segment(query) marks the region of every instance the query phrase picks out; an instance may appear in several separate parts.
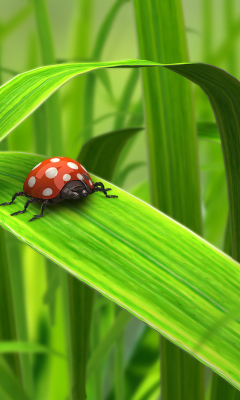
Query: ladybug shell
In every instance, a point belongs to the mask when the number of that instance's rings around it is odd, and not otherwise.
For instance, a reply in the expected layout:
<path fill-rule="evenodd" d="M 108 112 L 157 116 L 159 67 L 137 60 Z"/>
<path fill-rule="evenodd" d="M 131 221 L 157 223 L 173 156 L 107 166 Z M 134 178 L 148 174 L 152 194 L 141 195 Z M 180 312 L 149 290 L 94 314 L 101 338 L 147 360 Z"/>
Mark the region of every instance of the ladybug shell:
<path fill-rule="evenodd" d="M 47 199 L 52 199 L 56 197 L 60 192 L 67 182 L 75 180 L 77 181 L 79 180 L 83 182 L 88 185 L 91 189 L 95 189 L 93 183 L 88 173 L 82 165 L 76 161 L 69 158 L 63 157 L 58 157 L 54 158 L 50 158 L 43 161 L 36 165 L 28 175 L 24 183 L 23 188 L 24 192 L 29 195 L 36 198 Z"/>

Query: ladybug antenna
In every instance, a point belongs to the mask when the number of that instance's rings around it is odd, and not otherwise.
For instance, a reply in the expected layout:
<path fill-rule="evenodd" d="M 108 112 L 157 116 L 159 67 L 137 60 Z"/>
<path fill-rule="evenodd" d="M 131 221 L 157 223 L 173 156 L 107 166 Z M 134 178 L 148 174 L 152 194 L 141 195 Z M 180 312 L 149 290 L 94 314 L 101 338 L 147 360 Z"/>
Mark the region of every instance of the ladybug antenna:
<path fill-rule="evenodd" d="M 102 182 L 98 182 L 94 183 L 94 191 L 96 192 L 100 191 L 98 192 L 103 192 L 107 198 L 117 198 L 118 196 L 113 195 L 109 195 L 108 196 L 107 191 L 112 190 L 109 188 L 105 188 Z"/>

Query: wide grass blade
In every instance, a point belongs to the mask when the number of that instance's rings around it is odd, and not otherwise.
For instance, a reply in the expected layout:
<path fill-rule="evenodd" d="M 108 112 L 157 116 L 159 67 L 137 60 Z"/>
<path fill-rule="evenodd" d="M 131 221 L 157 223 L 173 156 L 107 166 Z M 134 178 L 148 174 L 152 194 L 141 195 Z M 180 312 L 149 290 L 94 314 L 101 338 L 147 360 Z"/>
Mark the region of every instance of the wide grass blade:
<path fill-rule="evenodd" d="M 31 211 L 18 217 L 10 217 L 10 213 L 22 208 L 25 202 L 21 199 L 9 207 L 0 207 L 0 215 L 1 225 L 29 245 L 81 280 L 97 290 L 147 323 L 159 332 L 209 366 L 235 386 L 240 388 L 240 372 L 238 367 L 240 350 L 239 322 L 231 311 L 239 305 L 239 264 L 207 243 L 199 237 L 153 208 L 119 189 L 112 186 L 114 194 L 119 196 L 118 199 L 107 199 L 98 192 L 81 202 L 71 201 L 56 205 L 47 211 L 43 219 L 30 223 L 28 218 L 39 209 L 33 205 Z M 11 198 L 12 193 L 20 190 L 27 174 L 44 157 L 17 153 L 1 153 L 0 158 L 1 202 Z M 220 329 L 215 329 L 211 337 L 200 346 L 201 339 L 212 331 L 213 326 L 226 315 L 230 316 Z M 94 182 L 99 178 L 93 177 Z"/>
<path fill-rule="evenodd" d="M 198 165 L 196 128 L 191 87 L 188 81 L 166 69 L 147 69 L 142 69 L 143 101 L 145 113 L 146 129 L 146 137 L 148 153 L 148 164 L 151 199 L 151 204 L 198 234 L 202 235 L 201 203 Z M 169 0 L 165 2 L 150 0 L 146 2 L 139 0 L 134 0 L 134 6 L 139 53 L 141 58 L 148 59 L 163 63 L 188 62 L 188 57 L 186 37 L 181 0 Z M 161 357 L 161 397 L 166 400 L 193 400 L 203 400 L 204 394 L 204 367 L 194 359 L 162 337 L 160 341 Z"/>

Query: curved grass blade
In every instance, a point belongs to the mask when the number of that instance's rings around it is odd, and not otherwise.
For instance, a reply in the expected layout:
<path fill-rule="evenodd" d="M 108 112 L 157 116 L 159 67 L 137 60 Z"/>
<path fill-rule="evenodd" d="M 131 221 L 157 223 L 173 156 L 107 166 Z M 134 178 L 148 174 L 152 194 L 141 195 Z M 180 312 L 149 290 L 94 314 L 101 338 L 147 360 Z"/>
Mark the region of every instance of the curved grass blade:
<path fill-rule="evenodd" d="M 87 170 L 91 170 L 93 173 L 97 174 L 107 180 L 111 180 L 114 173 L 114 170 L 119 157 L 124 147 L 129 140 L 139 132 L 143 129 L 140 127 L 134 128 L 128 128 L 110 132 L 106 134 L 97 136 L 97 137 L 91 139 L 83 145 L 83 146 L 78 157 L 79 162 L 84 165 Z"/>
<path fill-rule="evenodd" d="M 116 177 L 114 181 L 114 183 L 121 188 L 124 182 L 131 172 L 132 172 L 141 167 L 146 166 L 146 164 L 147 163 L 139 161 L 141 162 L 134 162 L 127 165 Z"/>
<path fill-rule="evenodd" d="M 0 88 L 0 138 L 3 138 L 46 100 L 49 96 L 70 79 L 75 76 L 101 68 L 108 67 L 116 67 L 125 66 L 127 67 L 154 66 L 154 63 L 145 61 L 123 61 L 121 62 L 84 63 L 74 64 L 64 64 L 41 67 L 36 69 L 19 75 L 8 82 Z"/>
<path fill-rule="evenodd" d="M 46 211 L 45 217 L 33 223 L 29 223 L 29 217 L 39 209 L 34 205 L 28 213 L 14 218 L 8 214 L 23 207 L 24 201 L 20 199 L 10 207 L 0 207 L 0 217 L 1 225 L 23 241 L 81 280 L 100 292 L 147 323 L 163 335 L 213 369 L 236 387 L 240 388 L 239 354 L 240 356 L 239 319 L 232 319 L 203 344 L 197 354 L 193 351 L 201 339 L 224 314 L 231 313 L 232 305 L 237 306 L 240 302 L 239 296 L 240 286 L 239 282 L 240 274 L 239 264 L 210 245 L 198 236 L 151 207 L 116 187 L 112 187 L 118 199 L 107 199 L 98 192 L 81 202 L 67 201 L 62 204 L 58 204 Z M 11 197 L 13 192 L 21 190 L 22 185 L 29 170 L 44 158 L 40 156 L 19 153 L 0 153 L 0 182 L 3 190 L 0 195 L 1 203 Z"/>

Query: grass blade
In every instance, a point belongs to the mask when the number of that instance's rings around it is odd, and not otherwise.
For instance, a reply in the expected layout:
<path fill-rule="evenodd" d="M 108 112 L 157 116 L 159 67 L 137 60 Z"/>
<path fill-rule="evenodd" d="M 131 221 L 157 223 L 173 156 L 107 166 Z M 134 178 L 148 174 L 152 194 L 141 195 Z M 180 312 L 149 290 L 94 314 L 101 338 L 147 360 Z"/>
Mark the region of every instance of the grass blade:
<path fill-rule="evenodd" d="M 129 322 L 131 315 L 122 309 L 118 314 L 113 324 L 108 332 L 100 343 L 94 351 L 89 360 L 88 365 L 88 378 L 90 378 L 97 370 L 100 366 L 103 359 L 106 355 L 115 342 L 122 333 L 122 331 L 125 327 L 128 322 Z"/>
<path fill-rule="evenodd" d="M 87 76 L 79 78 L 74 82 L 71 83 L 69 90 L 70 94 L 68 102 L 69 106 L 69 111 L 67 117 L 67 131 L 72 133 L 68 135 L 68 139 L 64 145 L 67 150 L 68 156 L 75 158 L 77 154 L 76 151 L 78 151 L 82 144 L 82 135 L 79 134 L 84 130 L 84 103 L 85 101 L 84 94 L 87 77 Z M 73 47 L 72 51 L 74 59 L 89 59 L 93 25 L 92 17 L 93 11 L 93 0 L 77 0 L 76 5 L 75 15 L 76 20 L 72 36 Z"/>
<path fill-rule="evenodd" d="M 35 224 L 29 222 L 29 217 L 38 210 L 37 206 L 32 206 L 32 210 L 18 218 L 12 218 L 9 213 L 23 207 L 23 200 L 18 200 L 14 207 L 0 207 L 0 220 L 3 227 L 68 271 L 141 319 L 207 365 L 208 365 L 232 384 L 240 389 L 240 373 L 238 365 L 240 351 L 239 320 L 232 317 L 232 305 L 238 306 L 239 300 L 239 264 L 185 228 L 146 204 L 115 187 L 113 193 L 119 196 L 114 202 L 96 194 L 82 203 L 72 202 L 56 205 L 46 212 L 46 216 Z M 10 198 L 13 192 L 20 190 L 26 175 L 44 157 L 17 153 L 0 153 L 0 177 L 4 195 L 0 194 L 0 201 Z M 202 337 L 212 331 L 212 327 L 225 315 L 231 316 L 221 328 L 214 330 L 214 334 L 199 347 Z M 81 258 L 84 251 L 85 257 Z M 99 179 L 93 176 L 93 180 Z"/>
<path fill-rule="evenodd" d="M 164 69 L 143 69 L 142 74 L 147 140 L 151 202 L 155 207 L 197 233 L 202 234 L 201 210 L 195 121 L 193 109 L 193 102 L 190 83 Z M 154 60 L 161 63 L 186 62 L 188 58 L 181 0 L 173 0 L 166 2 L 134 0 L 134 4 L 139 50 L 141 58 Z M 202 400 L 204 396 L 204 367 L 193 358 L 164 338 L 160 338 L 161 360 L 161 395 L 164 400 L 179 399 L 189 400 L 196 399 Z"/>
<path fill-rule="evenodd" d="M 110 33 L 112 26 L 117 15 L 122 6 L 130 0 L 116 0 L 108 12 L 100 27 L 100 28 L 97 34 L 97 37 L 94 48 L 92 52 L 91 59 L 95 61 L 100 60 L 103 49 L 106 41 Z M 89 139 L 92 135 L 92 130 L 94 115 L 93 105 L 94 97 L 96 82 L 96 76 L 95 74 L 90 77 L 88 76 L 86 80 L 85 93 L 85 100 L 83 104 L 83 118 L 84 135 L 83 142 Z M 87 130 L 86 127 L 90 127 Z"/>
<path fill-rule="evenodd" d="M 1 277 L 0 282 L 0 291 L 1 295 L 0 310 L 0 341 L 9 340 L 16 340 L 17 336 L 15 318 L 15 312 L 13 304 L 9 267 L 6 250 L 5 231 L 0 227 L 0 255 L 1 253 L 0 273 Z M 9 366 L 13 372 L 20 380 L 21 378 L 19 359 L 19 355 L 6 355 L 5 358 Z"/>
<path fill-rule="evenodd" d="M 239 107 L 234 106 L 239 103 L 239 92 L 240 82 L 222 70 L 212 66 L 204 64 L 185 64 L 181 64 L 161 65 L 183 76 L 196 83 L 207 93 L 215 113 L 221 136 L 228 180 L 230 211 L 230 219 L 233 230 L 233 253 L 236 258 L 240 258 L 240 252 L 238 244 L 240 241 L 239 221 L 240 211 L 240 205 L 238 201 L 240 192 L 240 186 L 238 175 L 234 169 L 232 172 L 232 166 L 238 165 L 240 158 L 238 153 L 239 145 L 238 131 L 240 130 L 240 116 L 238 112 Z M 0 130 L 2 139 L 6 135 L 25 118 L 35 110 L 39 105 L 43 101 L 55 90 L 72 77 L 81 73 L 104 67 L 131 66 L 155 66 L 159 64 L 146 61 L 137 61 L 131 60 L 119 62 L 83 64 L 69 64 L 44 67 L 20 75 L 1 87 L 0 96 Z M 195 215 L 195 206 L 198 210 L 197 204 L 192 202 L 193 211 L 188 213 Z"/>
<path fill-rule="evenodd" d="M 146 387 L 149 391 L 149 382 L 152 389 L 151 379 L 153 366 L 157 364 L 158 366 L 158 371 L 156 371 L 158 376 L 157 383 L 159 389 L 160 368 L 159 351 L 159 336 L 156 331 L 152 330 L 148 326 L 144 326 L 142 333 L 134 351 L 126 367 L 126 374 L 127 398 L 137 397 L 144 392 Z"/>
<path fill-rule="evenodd" d="M 217 124 L 212 122 L 198 122 L 197 124 L 197 128 L 198 138 L 201 139 L 210 140 L 212 141 L 220 144 L 221 143 L 218 129 Z"/>
<path fill-rule="evenodd" d="M 53 43 L 46 5 L 46 0 L 37 1 L 39 0 L 33 0 L 35 16 L 39 41 L 41 49 L 42 60 L 44 65 L 54 64 L 55 62 Z M 46 115 L 48 122 L 48 129 L 50 133 L 48 138 L 49 144 L 49 155 L 62 154 L 62 136 L 61 131 L 60 110 L 59 99 L 58 94 L 54 94 L 48 101 L 46 104 Z"/>
<path fill-rule="evenodd" d="M 114 129 L 120 129 L 124 127 L 124 117 L 127 113 L 131 100 L 131 96 L 133 95 L 134 91 L 135 88 L 139 78 L 139 73 L 138 71 L 133 69 L 130 74 L 127 82 L 121 97 L 118 108 L 118 113 L 115 120 L 114 125 Z"/>
<path fill-rule="evenodd" d="M 49 348 L 37 343 L 26 342 L 20 341 L 15 342 L 13 341 L 3 341 L 5 342 L 0 342 L 0 353 L 2 354 L 17 353 L 46 353 L 54 355 L 59 357 L 64 358 L 64 355 L 56 351 L 49 349 Z"/>
<path fill-rule="evenodd" d="M 9 21 L 4 24 L 1 24 L 0 33 L 1 39 L 3 39 L 11 33 L 12 33 L 12 31 L 19 27 L 20 23 L 21 25 L 31 13 L 32 11 L 32 5 L 33 4 L 29 3 L 14 15 Z"/>
<path fill-rule="evenodd" d="M 94 296 L 94 291 L 86 285 L 80 282 L 73 276 L 69 275 L 68 278 L 69 299 L 70 323 L 73 328 L 70 333 L 71 337 L 71 354 L 72 362 L 71 361 L 72 368 L 72 392 L 73 400 L 81 400 L 86 398 L 85 386 L 86 378 L 86 373 L 90 333 L 92 309 Z"/>
<path fill-rule="evenodd" d="M 23 341 L 27 341 L 28 339 L 27 318 L 26 313 L 26 306 L 24 292 L 25 294 L 25 289 L 23 273 L 24 271 L 21 254 L 21 249 L 19 241 L 13 236 L 8 233 L 6 237 L 6 246 L 9 263 L 9 270 L 11 278 L 13 300 L 15 313 L 16 327 L 17 336 L 18 340 Z M 21 371 L 22 375 L 22 379 L 24 386 L 25 391 L 30 394 L 34 393 L 33 392 L 33 381 L 31 365 L 31 361 L 29 356 L 21 353 L 20 359 Z M 1 348 L 1 342 L 0 344 L 0 350 Z"/>
<path fill-rule="evenodd" d="M 0 357 L 0 392 L 1 400 L 12 400 L 14 399 L 29 400 L 28 396 L 26 394 L 22 389 L 20 385 L 18 380 L 15 377 L 6 362 Z"/>
<path fill-rule="evenodd" d="M 92 171 L 107 180 L 111 180 L 113 176 L 115 167 L 118 160 L 124 147 L 128 141 L 140 131 L 143 129 L 141 128 L 128 128 L 120 130 L 113 131 L 103 135 L 98 136 L 89 140 L 89 141 L 84 144 L 78 157 L 79 162 L 83 164 L 85 168 Z"/>

